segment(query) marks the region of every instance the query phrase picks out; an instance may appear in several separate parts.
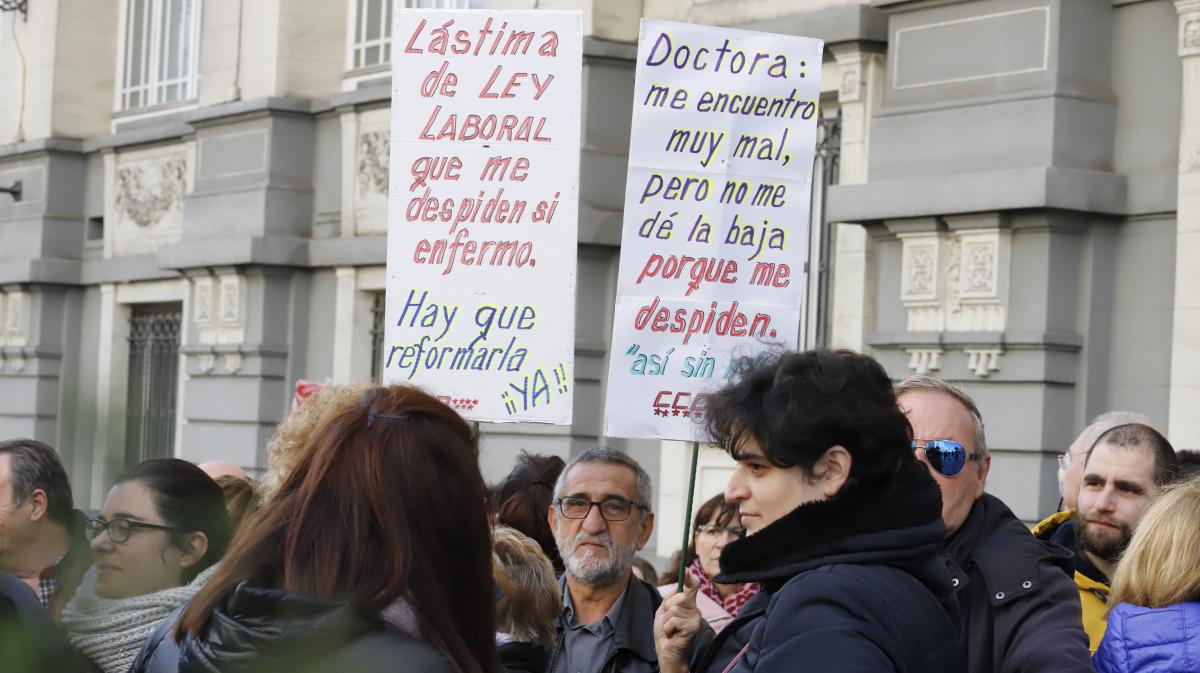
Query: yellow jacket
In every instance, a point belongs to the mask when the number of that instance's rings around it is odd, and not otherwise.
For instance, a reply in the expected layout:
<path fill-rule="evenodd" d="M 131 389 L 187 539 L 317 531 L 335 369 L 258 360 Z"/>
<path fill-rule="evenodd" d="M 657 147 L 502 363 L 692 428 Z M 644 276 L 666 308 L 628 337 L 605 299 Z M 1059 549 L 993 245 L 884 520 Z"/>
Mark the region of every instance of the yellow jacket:
<path fill-rule="evenodd" d="M 1105 633 L 1107 622 L 1107 599 L 1110 589 L 1108 584 L 1095 581 L 1076 570 L 1074 574 L 1075 583 L 1078 589 L 1082 611 L 1082 625 L 1089 638 L 1091 652 L 1095 654 Z M 1072 509 L 1056 513 L 1045 519 L 1034 527 L 1033 534 L 1040 539 L 1049 540 L 1058 527 L 1073 518 L 1076 511 Z M 1079 552 L 1072 548 L 1073 553 Z"/>

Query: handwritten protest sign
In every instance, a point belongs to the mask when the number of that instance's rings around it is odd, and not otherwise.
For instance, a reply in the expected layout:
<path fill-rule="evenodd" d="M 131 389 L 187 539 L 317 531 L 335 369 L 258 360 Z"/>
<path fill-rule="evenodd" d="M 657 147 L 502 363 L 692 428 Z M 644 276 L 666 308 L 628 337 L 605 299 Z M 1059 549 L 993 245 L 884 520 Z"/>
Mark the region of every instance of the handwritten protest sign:
<path fill-rule="evenodd" d="M 570 424 L 572 416 L 573 361 L 583 16 L 577 12 L 523 11 L 397 10 L 393 31 L 393 85 L 384 382 L 420 384 L 470 419 L 497 422 L 531 421 Z"/>
<path fill-rule="evenodd" d="M 823 46 L 820 40 L 669 22 L 642 21 L 639 45 L 621 255 L 605 414 L 605 435 L 686 440 L 698 439 L 696 420 L 703 415 L 703 393 L 719 388 L 728 377 L 731 361 L 780 344 L 795 348 L 804 298 L 811 186 Z"/>

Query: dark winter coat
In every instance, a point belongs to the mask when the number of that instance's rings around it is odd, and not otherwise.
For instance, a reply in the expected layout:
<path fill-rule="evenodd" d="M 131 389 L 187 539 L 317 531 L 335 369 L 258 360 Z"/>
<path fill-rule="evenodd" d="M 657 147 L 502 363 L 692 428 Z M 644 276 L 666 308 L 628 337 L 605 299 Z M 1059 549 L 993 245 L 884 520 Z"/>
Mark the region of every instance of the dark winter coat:
<path fill-rule="evenodd" d="M 898 479 L 882 489 L 842 493 L 830 500 L 805 504 L 747 538 L 729 544 L 722 553 L 720 583 L 762 582 L 763 588 L 690 664 L 692 672 L 781 673 L 864 671 L 919 673 L 959 673 L 968 670 L 958 635 L 950 575 L 939 553 L 946 532 L 941 520 L 940 491 L 923 466 L 913 461 Z"/>
<path fill-rule="evenodd" d="M 548 650 L 544 647 L 532 643 L 516 642 L 509 642 L 498 646 L 497 651 L 501 666 L 505 673 L 545 673 L 548 660 Z"/>
<path fill-rule="evenodd" d="M 626 595 L 619 623 L 615 625 L 613 634 L 614 650 L 600 670 L 604 673 L 657 673 L 659 669 L 653 633 L 654 618 L 662 599 L 656 588 L 631 576 L 629 581 L 631 586 Z M 553 673 L 565 641 L 563 616 L 561 612 L 556 620 L 557 638 L 550 652 L 549 661 L 546 672 Z M 562 591 L 569 591 L 563 579 Z"/>
<path fill-rule="evenodd" d="M 1155 673 L 1200 671 L 1200 603 L 1182 603 L 1159 609 L 1146 608 L 1123 603 L 1116 605 L 1109 614 L 1107 631 L 1093 660 L 1097 673 Z"/>
<path fill-rule="evenodd" d="M 439 651 L 420 640 L 385 628 L 378 619 L 364 614 L 347 604 L 280 590 L 258 588 L 243 582 L 215 609 L 201 635 L 187 637 L 180 646 L 179 673 L 380 673 L 403 670 L 407 673 L 455 673 L 455 668 Z"/>
<path fill-rule="evenodd" d="M 49 611 L 41 604 L 29 584 L 8 573 L 0 572 L 0 670 L 33 673 L 66 673 L 96 671 L 95 666 L 76 652 L 54 622 Z"/>
<path fill-rule="evenodd" d="M 965 637 L 971 673 L 1062 673 L 1091 671 L 1088 640 L 1082 626 L 1082 612 L 1078 592 L 1072 577 L 1074 567 L 1072 555 L 1060 546 L 1035 538 L 1027 527 L 998 499 L 986 493 L 976 501 L 962 526 L 946 543 L 946 551 L 957 567 L 953 567 L 961 618 L 961 630 Z"/>
<path fill-rule="evenodd" d="M 69 528 L 70 544 L 68 551 L 56 568 L 57 588 L 49 606 L 52 617 L 58 621 L 65 606 L 74 595 L 87 570 L 95 562 L 89 543 L 84 531 L 85 524 L 89 517 L 85 512 L 74 510 L 71 516 L 71 523 Z"/>
<path fill-rule="evenodd" d="M 146 640 L 130 668 L 128 673 L 177 673 L 179 660 L 179 647 L 174 638 L 174 633 L 183 610 L 184 606 L 172 612 L 156 629 Z"/>

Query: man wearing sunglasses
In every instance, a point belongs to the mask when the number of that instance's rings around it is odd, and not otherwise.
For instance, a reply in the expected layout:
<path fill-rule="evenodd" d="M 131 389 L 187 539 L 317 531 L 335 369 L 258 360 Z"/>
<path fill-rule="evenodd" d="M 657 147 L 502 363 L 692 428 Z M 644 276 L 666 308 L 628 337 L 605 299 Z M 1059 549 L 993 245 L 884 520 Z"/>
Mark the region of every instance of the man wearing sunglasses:
<path fill-rule="evenodd" d="M 944 551 L 949 558 L 960 609 L 961 628 L 972 673 L 1091 671 L 1088 642 L 1081 625 L 1079 596 L 1070 577 L 1071 555 L 1064 548 L 1036 539 L 1003 502 L 984 491 L 992 459 L 987 450 L 983 419 L 973 400 L 961 390 L 939 379 L 924 376 L 907 379 L 896 387 L 897 401 L 912 425 L 914 450 L 941 489 L 943 518 L 948 534 Z"/>

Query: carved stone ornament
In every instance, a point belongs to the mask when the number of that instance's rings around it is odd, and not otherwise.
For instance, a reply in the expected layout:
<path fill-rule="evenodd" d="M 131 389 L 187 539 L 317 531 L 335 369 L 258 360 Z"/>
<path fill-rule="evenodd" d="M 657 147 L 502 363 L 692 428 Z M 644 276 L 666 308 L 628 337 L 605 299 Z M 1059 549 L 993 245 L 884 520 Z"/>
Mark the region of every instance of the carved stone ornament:
<path fill-rule="evenodd" d="M 999 359 L 1003 352 L 1001 349 L 964 349 L 964 353 L 968 355 L 968 369 L 972 370 L 975 375 L 981 377 L 987 377 L 990 373 L 999 370 Z"/>
<path fill-rule="evenodd" d="M 1182 46 L 1187 49 L 1200 48 L 1200 18 L 1192 18 L 1185 20 L 1182 35 Z"/>
<path fill-rule="evenodd" d="M 12 346 L 24 346 L 27 342 L 27 328 L 29 317 L 29 295 L 25 292 L 11 292 L 0 295 L 6 299 L 0 302 L 0 308 L 4 309 L 0 314 L 0 344 L 6 344 Z"/>
<path fill-rule="evenodd" d="M 10 334 L 20 334 L 22 325 L 22 315 L 24 311 L 24 295 L 21 293 L 12 293 L 8 295 L 7 308 L 4 324 L 4 331 Z"/>
<path fill-rule="evenodd" d="M 123 213 L 140 227 L 150 227 L 159 221 L 172 209 L 180 205 L 185 189 L 186 161 L 180 158 L 166 161 L 160 164 L 157 179 L 151 183 L 143 166 L 133 166 L 119 169 L 116 178 L 116 192 L 115 203 L 117 210 Z"/>
<path fill-rule="evenodd" d="M 925 375 L 933 371 L 940 370 L 940 359 L 943 352 L 942 349 L 932 348 L 927 349 L 908 349 L 907 351 L 910 355 L 910 360 L 908 366 L 916 375 Z"/>
<path fill-rule="evenodd" d="M 237 276 L 227 276 L 220 279 L 220 322 L 225 325 L 235 325 L 240 324 L 241 320 L 240 306 L 241 302 L 241 279 Z"/>
<path fill-rule="evenodd" d="M 934 288 L 935 276 L 935 250 L 933 246 L 912 246 L 909 258 L 909 264 L 906 272 L 905 285 L 906 295 L 915 296 L 932 295 L 936 292 Z"/>
<path fill-rule="evenodd" d="M 961 302 L 960 280 L 962 268 L 961 259 L 962 246 L 959 237 L 953 236 L 948 239 L 945 249 L 946 253 L 946 307 L 952 315 L 960 312 L 962 307 Z"/>
<path fill-rule="evenodd" d="M 842 75 L 842 79 L 839 91 L 839 102 L 853 102 L 858 101 L 861 96 L 861 68 L 857 63 L 845 66 Z"/>
<path fill-rule="evenodd" d="M 996 265 L 996 250 L 992 245 L 984 244 L 972 244 L 964 249 L 964 258 L 965 276 L 963 284 L 963 290 L 968 293 L 977 294 L 994 294 L 995 290 L 994 284 Z"/>
<path fill-rule="evenodd" d="M 210 353 L 205 353 L 198 356 L 197 361 L 197 366 L 200 372 L 207 374 L 212 372 L 215 366 L 215 356 Z"/>
<path fill-rule="evenodd" d="M 360 135 L 357 170 L 357 176 L 360 193 L 364 194 L 372 192 L 387 195 L 389 178 L 390 142 L 390 131 L 386 130 L 364 132 Z"/>
<path fill-rule="evenodd" d="M 197 280 L 195 284 L 194 321 L 198 326 L 205 326 L 213 323 L 213 284 L 211 278 L 203 278 Z"/>
<path fill-rule="evenodd" d="M 224 356 L 224 367 L 228 373 L 238 373 L 242 367 L 243 363 L 243 356 L 238 353 L 229 353 Z"/>

